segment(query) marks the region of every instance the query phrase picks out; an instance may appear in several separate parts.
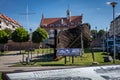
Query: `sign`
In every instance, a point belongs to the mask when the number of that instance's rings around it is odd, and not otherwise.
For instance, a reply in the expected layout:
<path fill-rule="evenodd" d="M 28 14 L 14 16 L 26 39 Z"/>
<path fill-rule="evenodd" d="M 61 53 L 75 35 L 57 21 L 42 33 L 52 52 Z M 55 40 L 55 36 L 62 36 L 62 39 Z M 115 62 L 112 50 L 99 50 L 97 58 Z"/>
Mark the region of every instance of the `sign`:
<path fill-rule="evenodd" d="M 81 52 L 81 49 L 79 48 L 61 48 L 57 50 L 57 56 L 80 56 Z"/>

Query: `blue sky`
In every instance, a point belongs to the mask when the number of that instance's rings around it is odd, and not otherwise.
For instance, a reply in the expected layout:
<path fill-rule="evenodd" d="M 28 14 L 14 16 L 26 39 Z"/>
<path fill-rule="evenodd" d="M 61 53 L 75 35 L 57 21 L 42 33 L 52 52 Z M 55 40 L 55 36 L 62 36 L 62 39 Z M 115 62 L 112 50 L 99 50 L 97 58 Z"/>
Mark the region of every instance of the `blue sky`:
<path fill-rule="evenodd" d="M 97 27 L 97 30 L 102 29 L 106 29 L 107 26 L 109 28 L 110 23 L 112 19 L 112 8 L 111 6 L 106 4 L 108 2 L 114 1 L 118 2 L 117 6 L 116 7 L 116 15 L 117 17 L 119 13 L 120 15 L 120 0 L 0 0 L 0 12 L 5 15 L 10 17 L 17 21 L 26 29 L 32 28 L 34 30 L 39 26 L 41 19 L 43 13 L 45 15 L 43 16 L 47 18 L 58 17 L 66 17 L 66 11 L 69 5 L 71 11 L 71 15 L 74 16 L 83 14 L 83 19 L 84 23 L 88 23 L 90 24 L 92 29 L 96 29 L 94 28 Z M 28 18 L 29 22 L 27 27 L 26 20 L 26 15 L 21 15 L 21 13 L 26 13 L 26 6 L 28 3 L 28 12 L 31 13 L 35 13 L 30 15 L 29 14 Z"/>

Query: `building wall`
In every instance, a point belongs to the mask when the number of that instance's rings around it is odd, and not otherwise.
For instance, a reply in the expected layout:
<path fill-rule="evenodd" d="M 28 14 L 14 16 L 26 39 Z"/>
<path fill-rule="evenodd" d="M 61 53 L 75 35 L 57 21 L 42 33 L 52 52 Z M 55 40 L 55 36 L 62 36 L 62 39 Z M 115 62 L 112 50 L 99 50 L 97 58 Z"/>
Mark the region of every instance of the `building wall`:
<path fill-rule="evenodd" d="M 115 18 L 116 19 L 111 22 L 109 32 L 111 37 L 113 34 L 113 21 L 114 23 L 115 35 L 116 35 L 120 34 L 120 14 L 119 16 Z"/>
<path fill-rule="evenodd" d="M 18 25 L 17 25 L 4 19 L 1 19 L 0 17 L 0 30 L 2 30 L 6 28 L 8 28 L 12 30 L 14 30 L 20 26 Z"/>

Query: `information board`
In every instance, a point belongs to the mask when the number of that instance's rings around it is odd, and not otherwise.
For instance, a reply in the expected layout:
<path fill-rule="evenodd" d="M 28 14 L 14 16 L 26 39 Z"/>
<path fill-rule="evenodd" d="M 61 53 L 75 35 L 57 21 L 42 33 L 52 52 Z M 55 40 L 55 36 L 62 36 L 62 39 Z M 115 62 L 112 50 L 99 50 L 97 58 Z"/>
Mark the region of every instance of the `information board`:
<path fill-rule="evenodd" d="M 79 56 L 81 53 L 81 49 L 79 48 L 61 48 L 57 50 L 57 56 Z"/>

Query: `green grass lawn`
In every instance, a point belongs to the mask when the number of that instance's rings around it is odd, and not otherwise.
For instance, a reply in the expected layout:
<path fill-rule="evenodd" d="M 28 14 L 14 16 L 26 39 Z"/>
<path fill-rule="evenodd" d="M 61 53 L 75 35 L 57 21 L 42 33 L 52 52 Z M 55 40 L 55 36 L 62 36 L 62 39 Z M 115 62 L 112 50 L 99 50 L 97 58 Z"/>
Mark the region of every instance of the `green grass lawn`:
<path fill-rule="evenodd" d="M 65 62 L 64 64 L 65 58 L 59 59 L 61 60 L 55 61 L 53 58 L 53 54 L 48 54 L 43 56 L 44 58 L 43 59 L 39 58 L 35 59 L 32 60 L 31 63 L 28 64 L 24 63 L 18 63 L 15 65 L 12 66 L 92 66 L 93 61 L 92 58 L 92 54 L 90 52 L 86 52 L 86 54 L 85 52 L 83 56 L 78 56 L 74 57 L 74 62 L 72 65 L 72 57 L 67 57 L 67 61 L 65 65 Z M 103 57 L 107 56 L 103 54 L 105 53 L 101 52 L 94 52 L 95 60 L 95 62 L 98 62 L 100 66 L 101 65 L 106 65 L 113 64 L 113 62 L 104 62 L 104 58 Z M 118 60 L 116 60 L 116 64 L 120 64 L 120 61 Z"/>
<path fill-rule="evenodd" d="M 1 76 L 2 78 L 2 73 L 0 71 L 0 80 L 2 80 L 2 79 Z"/>

